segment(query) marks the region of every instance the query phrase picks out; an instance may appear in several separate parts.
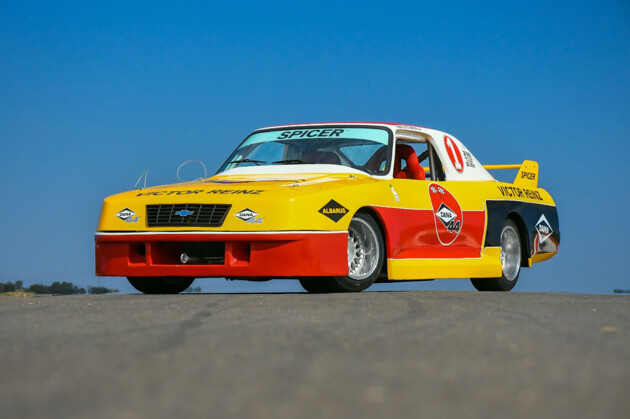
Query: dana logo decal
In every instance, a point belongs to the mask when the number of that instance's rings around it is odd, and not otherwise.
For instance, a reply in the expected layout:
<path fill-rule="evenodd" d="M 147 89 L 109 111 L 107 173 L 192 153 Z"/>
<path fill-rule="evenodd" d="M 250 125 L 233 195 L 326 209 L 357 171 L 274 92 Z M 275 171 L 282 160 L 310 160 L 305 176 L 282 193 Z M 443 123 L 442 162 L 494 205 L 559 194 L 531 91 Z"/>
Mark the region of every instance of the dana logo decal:
<path fill-rule="evenodd" d="M 329 218 L 335 222 L 337 222 L 347 214 L 348 210 L 336 201 L 331 199 L 327 204 L 318 211 L 319 212 Z"/>
<path fill-rule="evenodd" d="M 429 185 L 429 193 L 434 214 L 434 221 L 436 229 L 437 238 L 442 245 L 451 245 L 459 235 L 463 224 L 463 213 L 459 204 L 453 195 L 443 187 L 437 184 L 433 183 Z"/>
<path fill-rule="evenodd" d="M 464 165 L 461 153 L 456 143 L 448 136 L 444 136 L 444 141 L 448 156 L 453 166 L 457 172 L 462 173 L 464 169 Z M 471 160 L 472 163 L 472 157 Z"/>
<path fill-rule="evenodd" d="M 440 219 L 446 228 L 450 232 L 459 232 L 461 228 L 461 221 L 457 220 L 457 216 L 449 207 L 442 203 L 440 207 L 436 213 L 435 212 L 436 217 Z"/>
<path fill-rule="evenodd" d="M 550 225 L 543 213 L 538 221 L 535 227 L 538 233 L 538 243 L 541 244 L 545 242 L 552 234 L 553 230 Z"/>
<path fill-rule="evenodd" d="M 137 223 L 139 218 L 140 217 L 135 215 L 137 214 L 131 210 L 127 208 L 125 208 L 117 213 L 116 216 L 122 220 L 128 223 Z"/>
<path fill-rule="evenodd" d="M 238 218 L 250 224 L 261 224 L 263 219 L 263 218 L 259 216 L 259 214 L 252 210 L 248 208 L 247 208 L 243 210 L 242 210 L 235 214 L 234 215 Z"/>

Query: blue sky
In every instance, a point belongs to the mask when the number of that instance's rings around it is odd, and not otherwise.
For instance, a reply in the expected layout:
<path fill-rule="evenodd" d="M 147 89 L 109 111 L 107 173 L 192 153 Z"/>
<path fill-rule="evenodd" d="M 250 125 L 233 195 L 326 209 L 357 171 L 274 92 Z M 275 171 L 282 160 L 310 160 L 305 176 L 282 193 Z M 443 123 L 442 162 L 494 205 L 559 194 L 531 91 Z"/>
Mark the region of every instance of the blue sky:
<path fill-rule="evenodd" d="M 523 272 L 516 290 L 603 293 L 630 286 L 624 262 L 630 253 L 627 209 L 630 203 L 627 180 L 630 122 L 630 3 L 624 1 L 526 2 L 318 2 L 313 6 L 290 2 L 241 2 L 234 4 L 207 2 L 42 2 L 2 0 L 0 6 L 0 184 L 5 198 L 0 208 L 0 281 L 24 280 L 26 284 L 67 280 L 83 286 L 94 285 L 93 235 L 103 197 L 131 188 L 143 169 L 150 169 L 149 184 L 172 183 L 179 163 L 192 158 L 202 159 L 213 173 L 231 150 L 253 129 L 273 124 L 334 120 L 384 120 L 422 125 L 450 132 L 464 142 L 483 163 L 516 163 L 528 158 L 540 162 L 540 183 L 558 202 L 562 239 L 559 256 Z M 259 284 L 207 279 L 195 282 L 206 291 L 300 290 L 298 283 L 283 281 Z M 385 285 L 378 289 L 473 289 L 467 279 Z M 101 278 L 99 283 L 129 291 L 125 280 Z"/>

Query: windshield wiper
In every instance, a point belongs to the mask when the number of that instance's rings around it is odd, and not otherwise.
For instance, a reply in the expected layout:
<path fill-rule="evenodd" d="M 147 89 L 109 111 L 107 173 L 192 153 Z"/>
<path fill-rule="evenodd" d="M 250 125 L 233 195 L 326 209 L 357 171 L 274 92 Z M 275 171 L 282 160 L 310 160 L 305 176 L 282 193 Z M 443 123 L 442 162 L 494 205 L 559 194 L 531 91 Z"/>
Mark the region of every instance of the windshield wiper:
<path fill-rule="evenodd" d="M 255 160 L 246 158 L 242 158 L 244 159 L 234 160 L 233 160 L 227 163 L 229 164 L 233 163 L 239 165 L 237 164 L 246 163 L 252 163 L 258 165 L 266 163 L 266 161 Z"/>
<path fill-rule="evenodd" d="M 309 164 L 308 162 L 298 159 L 287 159 L 285 160 L 274 161 L 271 163 L 276 164 Z"/>

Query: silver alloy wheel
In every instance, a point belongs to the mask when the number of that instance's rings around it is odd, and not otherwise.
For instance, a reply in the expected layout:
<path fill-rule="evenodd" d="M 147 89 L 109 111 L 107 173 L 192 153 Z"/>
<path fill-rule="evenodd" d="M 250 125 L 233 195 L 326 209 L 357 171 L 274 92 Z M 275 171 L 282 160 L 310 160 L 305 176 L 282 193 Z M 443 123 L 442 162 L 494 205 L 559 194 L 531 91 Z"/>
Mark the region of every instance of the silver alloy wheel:
<path fill-rule="evenodd" d="M 518 232 L 510 225 L 506 225 L 501 234 L 501 250 L 500 257 L 504 278 L 509 281 L 514 281 L 517 277 L 520 270 L 521 252 Z"/>
<path fill-rule="evenodd" d="M 353 280 L 359 281 L 367 278 L 372 275 L 377 266 L 380 257 L 377 233 L 371 225 L 361 218 L 354 218 L 350 224 L 348 232 L 348 277 Z"/>

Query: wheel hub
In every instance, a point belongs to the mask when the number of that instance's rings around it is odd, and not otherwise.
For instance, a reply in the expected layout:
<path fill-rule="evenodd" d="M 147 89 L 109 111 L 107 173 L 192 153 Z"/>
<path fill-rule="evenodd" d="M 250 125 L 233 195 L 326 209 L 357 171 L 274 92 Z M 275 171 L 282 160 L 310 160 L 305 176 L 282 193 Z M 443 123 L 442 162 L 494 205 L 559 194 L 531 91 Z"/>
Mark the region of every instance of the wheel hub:
<path fill-rule="evenodd" d="M 517 276 L 520 269 L 520 245 L 517 232 L 512 227 L 508 226 L 503 231 L 501 235 L 501 251 L 500 258 L 505 279 L 512 282 Z"/>
<path fill-rule="evenodd" d="M 378 254 L 376 233 L 372 227 L 364 221 L 360 219 L 356 219 L 351 222 L 348 234 L 348 275 L 351 279 L 360 280 L 367 278 L 373 273 L 378 261 L 379 254 Z"/>

